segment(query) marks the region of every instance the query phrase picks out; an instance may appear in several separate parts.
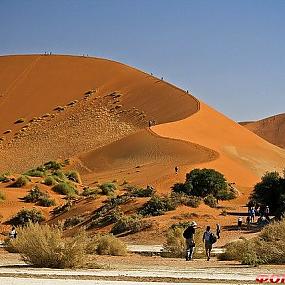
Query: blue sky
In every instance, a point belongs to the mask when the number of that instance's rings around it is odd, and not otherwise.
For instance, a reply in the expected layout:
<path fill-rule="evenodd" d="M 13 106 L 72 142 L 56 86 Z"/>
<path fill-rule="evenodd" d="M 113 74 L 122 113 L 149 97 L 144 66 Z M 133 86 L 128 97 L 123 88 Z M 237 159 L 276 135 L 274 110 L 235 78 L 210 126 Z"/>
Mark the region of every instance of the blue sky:
<path fill-rule="evenodd" d="M 40 53 L 46 51 L 64 54 L 87 54 L 117 60 L 164 78 L 178 86 L 191 91 L 194 95 L 234 120 L 253 120 L 279 113 L 285 112 L 285 16 L 285 0 L 102 0 L 98 1 L 78 0 L 45 0 L 0 0 L 0 54 L 17 54 Z"/>

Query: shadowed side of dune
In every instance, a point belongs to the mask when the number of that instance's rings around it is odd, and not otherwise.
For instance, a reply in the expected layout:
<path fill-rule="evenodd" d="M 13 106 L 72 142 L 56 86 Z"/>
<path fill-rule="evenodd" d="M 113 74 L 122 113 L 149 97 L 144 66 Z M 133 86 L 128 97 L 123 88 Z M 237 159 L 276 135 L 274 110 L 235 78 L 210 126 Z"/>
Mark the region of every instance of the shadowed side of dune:
<path fill-rule="evenodd" d="M 217 158 L 218 154 L 214 151 L 202 146 L 188 142 L 165 138 L 160 137 L 146 130 L 142 130 L 120 140 L 93 151 L 80 155 L 79 158 L 87 168 L 96 173 L 121 169 L 127 169 L 139 166 L 144 166 L 159 165 L 163 168 L 164 165 L 172 165 L 173 167 L 176 165 L 192 165 L 212 160 Z"/>
<path fill-rule="evenodd" d="M 280 114 L 278 115 L 273 116 L 254 122 L 241 122 L 240 124 L 244 126 L 249 130 L 271 143 L 282 148 L 285 148 L 285 114 Z"/>

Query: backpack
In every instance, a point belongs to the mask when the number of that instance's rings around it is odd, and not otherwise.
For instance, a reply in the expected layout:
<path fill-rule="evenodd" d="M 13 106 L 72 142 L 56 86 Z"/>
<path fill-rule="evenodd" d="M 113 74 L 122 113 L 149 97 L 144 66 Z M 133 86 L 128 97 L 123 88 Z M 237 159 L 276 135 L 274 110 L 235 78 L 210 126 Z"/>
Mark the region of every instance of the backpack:
<path fill-rule="evenodd" d="M 215 234 L 211 233 L 210 235 L 210 239 L 209 240 L 211 244 L 217 243 L 216 242 L 217 240 L 217 236 Z"/>
<path fill-rule="evenodd" d="M 192 229 L 193 228 L 189 227 L 188 228 L 187 227 L 183 233 L 183 237 L 186 239 L 188 239 L 193 236 Z"/>

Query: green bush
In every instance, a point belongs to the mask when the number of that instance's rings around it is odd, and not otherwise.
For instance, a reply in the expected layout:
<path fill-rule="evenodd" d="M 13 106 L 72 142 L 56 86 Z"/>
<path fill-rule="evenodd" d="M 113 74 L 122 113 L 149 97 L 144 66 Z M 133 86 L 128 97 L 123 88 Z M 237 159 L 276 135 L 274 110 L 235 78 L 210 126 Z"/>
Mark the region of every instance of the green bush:
<path fill-rule="evenodd" d="M 96 251 L 100 255 L 108 255 L 119 256 L 123 256 L 127 255 L 127 248 L 125 244 L 117 238 L 112 235 L 103 235 L 99 240 Z"/>
<path fill-rule="evenodd" d="M 191 183 L 177 183 L 175 184 L 171 187 L 173 192 L 176 193 L 183 193 L 189 195 L 191 195 L 191 191 L 193 190 L 193 187 Z"/>
<path fill-rule="evenodd" d="M 211 194 L 207 196 L 204 198 L 204 203 L 210 207 L 213 208 L 217 207 L 217 199 Z"/>
<path fill-rule="evenodd" d="M 54 215 L 58 215 L 69 211 L 73 205 L 73 202 L 69 201 L 65 203 L 65 204 L 57 206 L 57 207 L 52 210 L 52 214 Z"/>
<path fill-rule="evenodd" d="M 24 174 L 24 175 L 34 177 L 43 177 L 45 176 L 45 172 L 41 170 L 37 169 L 33 169 L 26 171 Z"/>
<path fill-rule="evenodd" d="M 77 183 L 81 183 L 81 178 L 78 172 L 76 171 L 68 171 L 70 172 L 66 172 L 65 175 L 68 179 L 72 181 Z"/>
<path fill-rule="evenodd" d="M 83 220 L 83 217 L 79 216 L 74 216 L 72 217 L 71 217 L 65 220 L 64 223 L 64 228 L 71 228 L 79 224 L 79 223 L 83 222 L 84 218 Z"/>
<path fill-rule="evenodd" d="M 103 195 L 110 195 L 114 193 L 114 192 L 117 188 L 116 184 L 109 182 L 102 184 L 98 187 L 101 189 Z"/>
<path fill-rule="evenodd" d="M 134 197 L 150 197 L 155 194 L 155 190 L 152 186 L 148 186 L 144 189 L 145 188 L 134 188 L 130 193 L 131 196 Z"/>
<path fill-rule="evenodd" d="M 184 205 L 189 207 L 196 208 L 201 204 L 201 198 L 196 196 L 187 195 L 183 193 L 172 193 L 172 195 L 171 196 L 174 201 L 176 201 L 176 203 L 180 205 Z"/>
<path fill-rule="evenodd" d="M 87 264 L 87 258 L 86 251 L 88 240 L 84 234 L 77 235 L 68 239 L 63 237 L 63 233 L 62 229 L 53 227 L 47 225 L 29 224 L 27 226 L 17 229 L 18 233 L 18 237 L 15 239 L 10 241 L 11 245 L 15 252 L 19 252 L 24 260 L 26 262 L 36 267 L 63 268 L 71 268 L 82 267 Z"/>
<path fill-rule="evenodd" d="M 237 196 L 237 194 L 235 190 L 231 188 L 228 189 L 224 190 L 226 189 L 220 190 L 218 191 L 215 197 L 216 197 L 217 201 L 220 200 L 231 200 L 236 198 Z"/>
<path fill-rule="evenodd" d="M 4 174 L 1 174 L 0 177 L 0 183 L 3 183 L 10 182 L 11 179 L 6 176 L 8 175 Z"/>
<path fill-rule="evenodd" d="M 50 161 L 44 164 L 44 168 L 47 170 L 52 170 L 57 171 L 55 170 L 60 170 L 62 167 L 61 163 L 54 161 Z"/>
<path fill-rule="evenodd" d="M 213 169 L 209 169 L 203 168 L 205 169 L 195 169 L 191 171 L 192 172 L 186 174 L 186 181 L 185 183 L 191 184 L 193 188 L 191 191 L 191 194 L 196 196 L 205 197 L 211 193 L 214 197 L 219 192 L 217 191 L 226 190 L 228 186 L 225 178 L 224 175 L 217 171 Z"/>
<path fill-rule="evenodd" d="M 44 207 L 48 207 L 55 206 L 56 204 L 55 200 L 50 198 L 51 197 L 45 196 L 43 197 L 41 197 L 38 201 L 38 205 Z"/>
<path fill-rule="evenodd" d="M 174 200 L 169 197 L 162 197 L 156 196 L 154 195 L 147 203 L 143 205 L 143 207 L 139 210 L 139 214 L 140 214 L 143 216 L 155 216 L 162 215 L 166 212 L 168 211 L 175 210 L 177 206 L 177 205 Z"/>
<path fill-rule="evenodd" d="M 62 195 L 70 196 L 71 197 L 76 195 L 77 193 L 76 189 L 72 186 L 69 184 L 65 182 L 60 182 L 59 184 L 55 185 L 52 189 L 56 192 Z"/>
<path fill-rule="evenodd" d="M 125 216 L 127 215 L 123 215 L 118 218 L 117 222 L 113 225 L 111 232 L 112 233 L 116 235 L 116 234 L 127 233 L 129 234 L 139 232 L 151 227 L 152 226 L 152 222 L 148 221 L 144 221 L 141 216 L 137 215 Z"/>
<path fill-rule="evenodd" d="M 46 195 L 46 194 L 41 191 L 40 190 L 38 186 L 37 185 L 35 186 L 30 190 L 28 195 L 27 195 L 23 198 L 25 202 L 30 202 L 28 203 L 33 202 L 38 202 L 39 199 Z"/>
<path fill-rule="evenodd" d="M 34 209 L 28 210 L 30 209 L 23 209 L 17 213 L 9 222 L 11 224 L 15 226 L 24 226 L 31 222 L 32 223 L 39 223 L 45 220 L 45 219 L 41 211 Z"/>
<path fill-rule="evenodd" d="M 94 196 L 94 197 L 98 195 L 99 191 L 97 188 L 92 188 L 86 187 L 83 189 L 83 193 L 82 191 L 81 195 L 86 197 L 93 196 Z"/>
<path fill-rule="evenodd" d="M 122 214 L 122 212 L 117 208 L 113 209 L 113 206 L 111 209 L 105 210 L 104 206 L 103 208 L 102 206 L 101 209 L 100 208 L 92 219 L 92 222 L 88 225 L 88 229 L 90 229 L 101 228 L 112 224 L 117 222 Z"/>
<path fill-rule="evenodd" d="M 55 179 L 53 180 L 56 180 L 56 182 L 66 182 L 67 179 L 65 175 L 62 171 L 58 170 L 54 171 L 53 171 L 51 176 Z"/>
<path fill-rule="evenodd" d="M 5 194 L 4 193 L 0 191 L 0 202 L 3 202 L 6 198 Z"/>
<path fill-rule="evenodd" d="M 265 227 L 257 237 L 250 240 L 243 239 L 226 245 L 226 249 L 225 253 L 218 255 L 219 259 L 224 260 L 235 260 L 239 261 L 243 264 L 253 265 L 262 264 L 285 264 L 285 220 L 271 224 Z"/>
<path fill-rule="evenodd" d="M 47 176 L 44 180 L 44 182 L 43 183 L 48 186 L 54 186 L 56 183 L 56 181 L 53 176 Z"/>
<path fill-rule="evenodd" d="M 29 179 L 26 176 L 22 175 L 16 179 L 16 181 L 10 186 L 13 187 L 20 188 L 25 186 L 29 183 Z"/>

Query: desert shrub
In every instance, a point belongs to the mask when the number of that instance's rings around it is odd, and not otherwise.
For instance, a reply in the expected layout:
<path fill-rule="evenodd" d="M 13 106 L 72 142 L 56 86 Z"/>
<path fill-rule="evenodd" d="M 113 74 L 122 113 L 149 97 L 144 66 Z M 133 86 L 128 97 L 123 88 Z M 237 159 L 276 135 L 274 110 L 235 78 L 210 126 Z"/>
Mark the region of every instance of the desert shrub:
<path fill-rule="evenodd" d="M 10 182 L 10 178 L 8 178 L 6 174 L 1 174 L 0 177 L 0 183 L 3 183 Z"/>
<path fill-rule="evenodd" d="M 45 219 L 41 211 L 34 209 L 28 210 L 30 209 L 23 209 L 17 213 L 9 222 L 11 224 L 17 226 L 24 226 L 28 224 L 29 223 L 39 223 L 45 220 Z"/>
<path fill-rule="evenodd" d="M 29 192 L 28 195 L 27 195 L 22 199 L 26 202 L 34 202 L 34 203 L 38 201 L 41 197 L 45 196 L 46 194 L 41 191 L 40 190 L 38 186 L 33 187 Z"/>
<path fill-rule="evenodd" d="M 60 183 L 61 182 L 66 182 L 67 179 L 65 175 L 62 171 L 58 170 L 54 170 L 56 171 L 53 171 L 51 176 L 56 180 L 56 182 Z"/>
<path fill-rule="evenodd" d="M 56 181 L 53 176 L 48 176 L 45 178 L 43 183 L 48 186 L 52 186 L 56 184 Z"/>
<path fill-rule="evenodd" d="M 52 214 L 54 215 L 58 215 L 69 211 L 73 205 L 73 202 L 72 201 L 68 201 L 64 204 L 60 205 L 53 209 Z"/>
<path fill-rule="evenodd" d="M 70 228 L 75 226 L 82 222 L 84 220 L 83 217 L 79 216 L 74 216 L 72 217 L 71 217 L 65 220 L 64 223 L 64 228 Z"/>
<path fill-rule="evenodd" d="M 204 203 L 212 208 L 213 208 L 217 207 L 217 199 L 211 194 L 207 195 L 204 199 Z"/>
<path fill-rule="evenodd" d="M 63 182 L 58 183 L 60 184 L 55 185 L 52 189 L 56 192 L 62 195 L 71 196 L 75 196 L 77 193 L 76 189 L 71 185 L 69 183 Z"/>
<path fill-rule="evenodd" d="M 171 187 L 173 192 L 176 193 L 184 193 L 188 195 L 191 195 L 191 191 L 193 190 L 193 187 L 191 183 L 177 183 L 175 184 Z"/>
<path fill-rule="evenodd" d="M 145 188 L 136 188 L 131 191 L 130 194 L 133 197 L 150 197 L 155 194 L 155 190 L 152 186 L 148 186 Z"/>
<path fill-rule="evenodd" d="M 47 170 L 54 170 L 52 171 L 60 170 L 62 167 L 61 163 L 54 161 L 50 161 L 44 164 L 44 168 Z"/>
<path fill-rule="evenodd" d="M 130 234 L 133 233 L 139 232 L 151 227 L 152 226 L 152 222 L 143 220 L 141 216 L 137 215 L 125 216 L 127 215 L 123 215 L 118 218 L 117 222 L 113 225 L 111 232 L 112 233 L 116 235 L 117 234 L 126 233 L 126 232 Z"/>
<path fill-rule="evenodd" d="M 128 203 L 128 202 L 132 200 L 132 198 L 127 194 L 122 194 L 124 195 L 120 195 L 113 197 L 109 197 L 105 202 L 111 206 L 113 206 L 113 207 Z"/>
<path fill-rule="evenodd" d="M 226 260 L 235 260 L 239 261 L 244 264 L 254 265 L 259 264 L 285 264 L 285 235 L 284 231 L 285 227 L 285 220 L 271 224 L 263 228 L 261 232 L 257 237 L 250 240 L 245 240 L 245 239 L 227 244 L 225 253 L 218 255 L 219 259 Z"/>
<path fill-rule="evenodd" d="M 185 238 L 184 240 L 183 233 L 184 229 L 182 228 L 176 227 L 167 231 L 165 244 L 163 246 L 164 251 L 163 256 L 166 257 L 172 257 L 181 258 L 185 257 Z"/>
<path fill-rule="evenodd" d="M 202 199 L 199 197 L 190 195 L 190 196 L 183 193 L 172 193 L 172 195 L 171 196 L 174 201 L 176 201 L 177 204 L 188 206 L 193 208 L 197 208 L 201 203 Z"/>
<path fill-rule="evenodd" d="M 24 173 L 24 175 L 34 177 L 43 177 L 45 176 L 45 172 L 41 170 L 37 169 L 31 169 L 27 171 Z"/>
<path fill-rule="evenodd" d="M 18 229 L 18 235 L 17 239 L 11 241 L 11 245 L 15 248 L 16 251 L 20 253 L 23 258 L 27 263 L 37 267 L 62 268 L 70 268 L 81 267 L 86 264 L 86 248 L 87 240 L 85 234 L 77 235 L 71 238 L 63 238 L 63 233 L 62 229 L 53 227 L 47 225 L 29 224 L 27 226 Z"/>
<path fill-rule="evenodd" d="M 154 195 L 147 203 L 143 205 L 143 207 L 139 210 L 139 214 L 140 214 L 143 216 L 155 216 L 162 215 L 166 212 L 168 211 L 175 210 L 177 206 L 177 205 L 174 200 L 169 197 L 162 197 L 156 196 Z"/>
<path fill-rule="evenodd" d="M 224 190 L 226 189 L 219 190 L 215 196 L 218 202 L 219 199 L 220 200 L 231 200 L 236 198 L 237 196 L 237 195 L 236 191 L 232 188 L 227 188 L 229 189 Z"/>
<path fill-rule="evenodd" d="M 38 201 L 38 205 L 44 207 L 48 207 L 55 206 L 56 204 L 55 200 L 50 198 L 51 197 L 45 196 L 41 197 Z"/>
<path fill-rule="evenodd" d="M 93 196 L 97 196 L 99 192 L 100 191 L 96 188 L 92 188 L 86 187 L 83 189 L 83 193 L 82 191 L 81 195 L 86 197 Z"/>
<path fill-rule="evenodd" d="M 10 186 L 13 187 L 20 188 L 25 186 L 29 183 L 29 179 L 26 176 L 22 175 L 16 179 L 16 181 Z"/>
<path fill-rule="evenodd" d="M 122 213 L 119 208 L 111 209 L 106 210 L 106 213 L 104 207 L 102 207 L 94 216 L 92 219 L 92 222 L 89 224 L 88 229 L 91 229 L 104 227 L 117 222 L 120 218 L 122 214 Z"/>
<path fill-rule="evenodd" d="M 104 183 L 99 186 L 99 187 L 101 190 L 103 195 L 110 195 L 114 193 L 114 192 L 117 188 L 116 184 L 109 182 L 105 183 Z"/>
<path fill-rule="evenodd" d="M 5 194 L 4 193 L 0 191 L 0 202 L 3 202 L 6 198 Z"/>
<path fill-rule="evenodd" d="M 105 235 L 100 238 L 99 239 L 96 251 L 99 255 L 108 255 L 119 256 L 123 256 L 127 255 L 127 248 L 125 244 L 120 240 L 112 235 Z"/>
<path fill-rule="evenodd" d="M 13 123 L 17 124 L 25 122 L 25 119 L 24 118 L 20 118 L 18 119 Z"/>
<path fill-rule="evenodd" d="M 68 171 L 70 172 L 66 172 L 65 175 L 68 179 L 74 182 L 81 183 L 81 178 L 78 172 L 76 171 Z"/>

